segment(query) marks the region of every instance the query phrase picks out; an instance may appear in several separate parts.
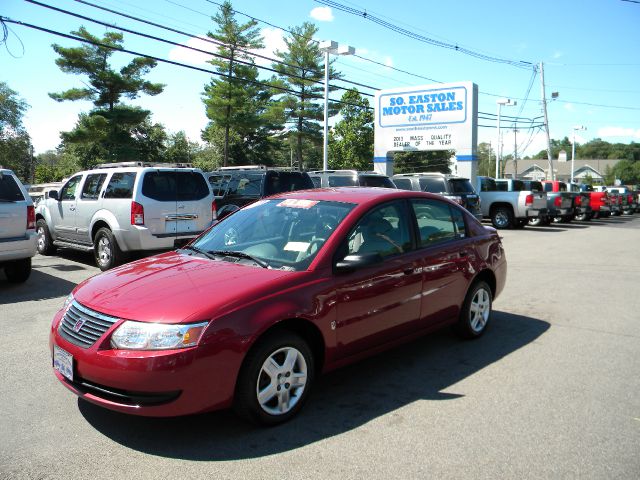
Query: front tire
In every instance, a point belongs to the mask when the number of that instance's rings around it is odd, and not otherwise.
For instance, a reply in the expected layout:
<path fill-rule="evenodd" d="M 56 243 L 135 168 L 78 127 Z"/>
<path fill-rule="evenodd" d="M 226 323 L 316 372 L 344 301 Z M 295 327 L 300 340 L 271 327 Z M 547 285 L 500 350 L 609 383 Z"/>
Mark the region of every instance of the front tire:
<path fill-rule="evenodd" d="M 494 228 L 499 229 L 507 229 L 513 227 L 513 214 L 510 208 L 500 206 L 493 209 L 491 213 L 491 221 Z"/>
<path fill-rule="evenodd" d="M 307 398 L 314 379 L 315 371 L 314 357 L 308 344 L 296 334 L 286 331 L 279 331 L 263 339 L 247 354 L 238 378 L 234 402 L 234 409 L 239 416 L 252 422 L 267 425 L 275 425 L 288 421 L 299 412 Z"/>
<path fill-rule="evenodd" d="M 492 306 L 492 290 L 486 282 L 482 281 L 478 281 L 472 285 L 468 292 L 463 304 L 458 321 L 455 327 L 456 332 L 464 338 L 471 339 L 480 337 L 484 332 L 491 318 Z"/>
<path fill-rule="evenodd" d="M 4 268 L 7 278 L 10 283 L 23 283 L 29 278 L 32 269 L 31 258 L 26 258 L 24 259 L 12 261 L 6 264 Z"/>
<path fill-rule="evenodd" d="M 37 251 L 42 255 L 50 255 L 56 252 L 56 248 L 53 244 L 52 238 L 46 222 L 43 218 L 36 221 L 37 243 Z"/>
<path fill-rule="evenodd" d="M 114 267 L 122 261 L 123 257 L 122 253 L 113 234 L 110 229 L 103 227 L 98 230 L 94 239 L 94 257 L 97 265 L 103 272 Z"/>

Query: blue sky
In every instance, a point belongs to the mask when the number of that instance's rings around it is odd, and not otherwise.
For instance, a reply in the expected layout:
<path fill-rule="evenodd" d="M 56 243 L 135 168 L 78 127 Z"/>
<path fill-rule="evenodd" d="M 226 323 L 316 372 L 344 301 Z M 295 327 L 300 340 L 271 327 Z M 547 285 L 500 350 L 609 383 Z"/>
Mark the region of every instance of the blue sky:
<path fill-rule="evenodd" d="M 578 144 L 598 137 L 610 142 L 640 142 L 640 2 L 617 0 L 539 0 L 535 2 L 497 0 L 395 1 L 335 0 L 338 4 L 373 16 L 408 31 L 492 57 L 536 63 L 543 62 L 548 95 L 558 91 L 558 99 L 548 103 L 551 138 L 572 137 L 573 126 L 584 125 L 587 130 L 575 132 Z M 540 75 L 535 76 L 528 100 L 524 102 L 534 71 L 484 60 L 412 39 L 363 18 L 311 0 L 285 0 L 267 1 L 236 0 L 232 2 L 241 23 L 248 20 L 244 13 L 257 19 L 265 37 L 265 56 L 272 56 L 273 48 L 283 48 L 283 30 L 310 20 L 318 26 L 317 40 L 329 39 L 356 47 L 357 57 L 348 56 L 336 58 L 336 66 L 347 80 L 381 89 L 427 85 L 437 82 L 474 81 L 479 87 L 479 111 L 495 115 L 497 98 L 517 98 L 518 106 L 502 108 L 502 114 L 530 118 L 542 116 Z M 76 47 L 77 42 L 8 22 L 9 35 L 0 49 L 0 78 L 31 105 L 24 120 L 38 154 L 59 144 L 59 132 L 72 129 L 79 113 L 92 109 L 89 102 L 54 102 L 47 94 L 82 86 L 82 77 L 62 73 L 56 65 L 51 43 Z M 48 4 L 83 15 L 178 42 L 198 45 L 198 37 L 215 28 L 210 18 L 218 9 L 218 0 L 95 0 L 91 3 L 190 33 L 194 39 L 164 31 L 70 0 L 42 0 Z M 184 130 L 192 140 L 198 140 L 207 120 L 201 99 L 204 86 L 212 75 L 160 63 L 147 78 L 167 85 L 163 93 L 155 97 L 145 97 L 133 102 L 152 111 L 154 121 L 163 123 L 170 132 Z M 20 0 L 1 0 L 0 15 L 67 34 L 82 25 L 99 37 L 106 28 Z M 125 33 L 125 48 L 210 69 L 200 54 Z M 517 137 L 520 154 L 531 155 L 546 147 L 543 132 L 520 127 Z M 479 140 L 496 143 L 496 129 L 494 120 L 480 120 Z M 513 152 L 514 134 L 508 131 L 504 138 L 504 154 Z M 112 57 L 114 65 L 129 63 L 131 55 L 117 53 Z"/>

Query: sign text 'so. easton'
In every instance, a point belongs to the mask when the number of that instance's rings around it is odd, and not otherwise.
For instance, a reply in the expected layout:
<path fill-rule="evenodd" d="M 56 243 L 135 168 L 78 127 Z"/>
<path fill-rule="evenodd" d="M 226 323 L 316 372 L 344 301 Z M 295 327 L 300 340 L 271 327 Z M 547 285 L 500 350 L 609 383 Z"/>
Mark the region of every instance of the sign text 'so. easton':
<path fill-rule="evenodd" d="M 452 87 L 443 89 L 424 90 L 411 92 L 381 94 L 379 98 L 378 112 L 379 126 L 384 127 L 411 126 L 440 124 L 463 123 L 467 120 L 467 91 L 465 87 Z"/>

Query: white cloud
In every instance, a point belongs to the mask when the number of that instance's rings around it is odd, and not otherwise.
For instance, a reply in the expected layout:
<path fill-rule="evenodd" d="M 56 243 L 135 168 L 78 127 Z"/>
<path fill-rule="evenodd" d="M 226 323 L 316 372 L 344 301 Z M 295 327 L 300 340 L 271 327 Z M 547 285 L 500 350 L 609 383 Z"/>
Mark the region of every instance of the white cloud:
<path fill-rule="evenodd" d="M 388 56 L 388 57 L 385 58 L 384 63 L 387 67 L 393 67 L 393 62 L 392 58 Z"/>
<path fill-rule="evenodd" d="M 555 51 L 553 55 L 553 59 L 557 59 L 561 58 L 564 54 L 564 53 L 560 51 Z"/>
<path fill-rule="evenodd" d="M 330 7 L 317 7 L 312 9 L 310 13 L 310 17 L 318 21 L 331 22 L 334 20 L 334 16 Z"/>
<path fill-rule="evenodd" d="M 180 46 L 170 50 L 169 55 L 169 60 L 197 65 L 203 65 L 213 58 L 211 55 Z M 189 47 L 210 52 L 217 52 L 217 45 L 207 41 L 208 37 L 205 35 L 199 35 L 188 40 L 185 45 Z"/>
<path fill-rule="evenodd" d="M 254 52 L 265 57 L 274 58 L 275 60 L 275 50 L 286 51 L 287 49 L 284 39 L 283 31 L 275 28 L 270 28 L 268 27 L 261 30 L 261 34 L 263 38 L 264 48 Z M 261 58 L 256 58 L 255 60 L 257 65 L 264 66 L 271 66 L 272 61 Z"/>
<path fill-rule="evenodd" d="M 564 109 L 571 112 L 575 111 L 575 108 L 573 104 L 571 103 L 568 103 L 564 104 Z"/>
<path fill-rule="evenodd" d="M 640 129 L 627 128 L 621 127 L 605 127 L 598 130 L 598 137 L 631 137 L 640 138 Z"/>

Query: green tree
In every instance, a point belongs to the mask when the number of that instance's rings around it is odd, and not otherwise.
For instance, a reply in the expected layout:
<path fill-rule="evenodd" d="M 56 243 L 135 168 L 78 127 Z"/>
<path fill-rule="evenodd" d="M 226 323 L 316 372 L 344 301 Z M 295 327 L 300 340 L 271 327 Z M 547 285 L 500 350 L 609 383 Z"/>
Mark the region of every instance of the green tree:
<path fill-rule="evenodd" d="M 222 165 L 227 166 L 231 160 L 234 164 L 245 163 L 256 163 L 256 156 L 267 156 L 270 119 L 269 112 L 270 88 L 261 87 L 258 82 L 258 70 L 254 62 L 254 57 L 249 51 L 264 47 L 255 19 L 243 24 L 236 22 L 231 2 L 225 1 L 213 19 L 217 27 L 216 31 L 207 33 L 209 37 L 221 44 L 218 48 L 219 57 L 214 57 L 210 62 L 222 76 L 214 78 L 205 87 L 204 100 L 206 107 L 206 113 L 210 121 L 203 134 L 203 140 L 221 145 L 223 154 Z"/>
<path fill-rule="evenodd" d="M 157 83 L 152 83 L 143 79 L 156 65 L 155 60 L 138 56 L 117 71 L 108 62 L 113 53 L 122 49 L 123 35 L 117 32 L 106 32 L 103 38 L 96 37 L 82 27 L 77 31 L 72 33 L 88 41 L 80 47 L 65 48 L 55 43 L 52 47 L 59 56 L 55 61 L 63 72 L 86 76 L 89 80 L 84 88 L 72 88 L 62 92 L 50 93 L 50 97 L 59 102 L 84 100 L 93 102 L 95 108 L 87 114 L 81 114 L 75 128 L 61 135 L 65 148 L 75 145 L 74 155 L 78 156 L 82 167 L 89 167 L 97 163 L 127 160 L 154 160 L 157 156 L 157 143 L 153 137 L 158 134 L 158 128 L 149 122 L 150 111 L 122 104 L 122 98 L 135 99 L 142 94 L 156 95 L 162 92 L 164 85 Z"/>
<path fill-rule="evenodd" d="M 478 160 L 478 174 L 485 176 L 495 176 L 495 153 L 491 147 L 491 144 L 486 142 L 481 142 L 478 146 L 477 150 Z"/>
<path fill-rule="evenodd" d="M 189 141 L 184 131 L 180 131 L 168 136 L 167 145 L 164 155 L 166 161 L 172 163 L 193 163 L 199 150 L 199 146 L 198 143 Z"/>
<path fill-rule="evenodd" d="M 0 165 L 13 170 L 25 182 L 30 182 L 33 172 L 33 163 L 31 139 L 23 125 L 23 117 L 29 106 L 21 97 L 4 82 L 0 82 Z"/>
<path fill-rule="evenodd" d="M 371 170 L 373 157 L 374 133 L 373 125 L 374 119 L 373 111 L 369 108 L 369 101 L 360 95 L 357 89 L 346 91 L 342 97 L 343 104 L 340 109 L 341 120 L 331 129 L 329 137 L 329 162 L 332 168 L 364 170 Z"/>
<path fill-rule="evenodd" d="M 316 148 L 322 143 L 322 128 L 321 123 L 324 118 L 324 106 L 323 102 L 324 88 L 322 84 L 324 76 L 324 59 L 317 42 L 313 38 L 317 32 L 317 28 L 313 24 L 306 22 L 300 26 L 290 28 L 290 35 L 285 38 L 286 51 L 276 51 L 275 54 L 282 62 L 273 64 L 273 68 L 278 72 L 279 79 L 273 81 L 276 85 L 288 89 L 291 93 L 284 94 L 280 99 L 286 121 L 289 125 L 289 129 L 295 140 L 295 158 L 298 165 L 302 166 L 304 162 L 303 149 L 303 142 L 309 142 Z M 330 65 L 329 75 L 330 81 L 341 78 L 340 74 Z M 330 116 L 334 115 L 338 109 L 336 105 L 330 104 Z M 334 91 L 336 87 L 330 87 L 329 91 Z"/>

